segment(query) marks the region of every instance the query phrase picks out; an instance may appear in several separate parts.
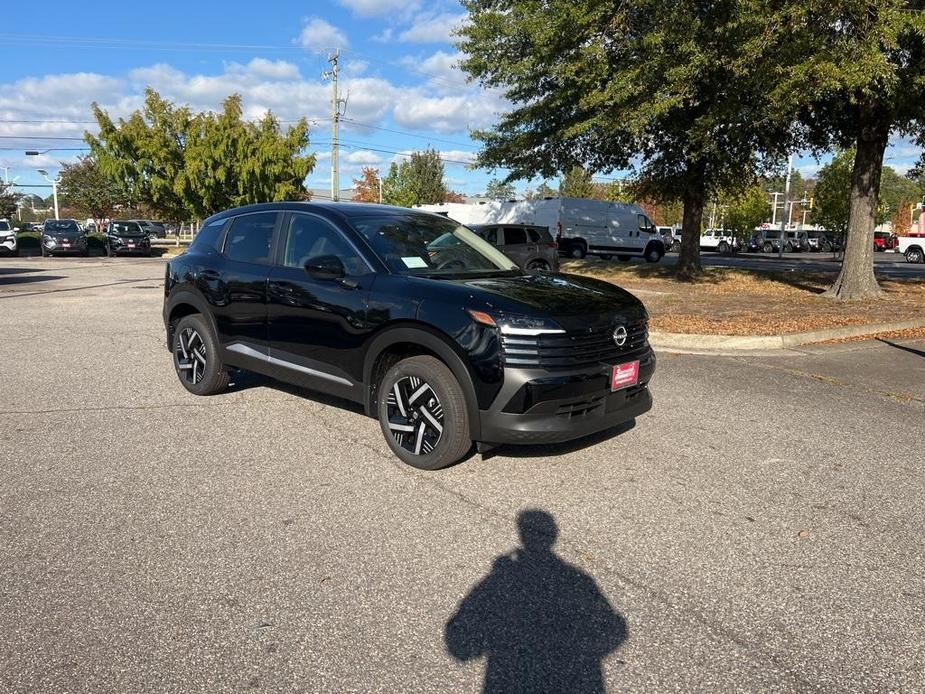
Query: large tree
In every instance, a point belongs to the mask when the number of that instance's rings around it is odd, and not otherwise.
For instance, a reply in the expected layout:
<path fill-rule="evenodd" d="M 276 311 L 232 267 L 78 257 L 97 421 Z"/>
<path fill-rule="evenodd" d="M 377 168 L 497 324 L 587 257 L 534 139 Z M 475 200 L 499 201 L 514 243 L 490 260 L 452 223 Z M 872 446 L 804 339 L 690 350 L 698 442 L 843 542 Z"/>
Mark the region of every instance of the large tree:
<path fill-rule="evenodd" d="M 445 201 L 448 192 L 444 182 L 444 165 L 437 151 L 430 149 L 412 152 L 409 158 L 400 163 L 392 162 L 388 174 L 383 180 L 383 200 L 388 204 L 405 207 L 421 204 L 433 204 Z"/>
<path fill-rule="evenodd" d="M 16 211 L 21 196 L 13 191 L 12 185 L 0 180 L 0 218 L 9 218 L 13 216 Z"/>
<path fill-rule="evenodd" d="M 269 113 L 257 122 L 244 120 L 241 99 L 237 94 L 225 99 L 220 113 L 194 113 L 186 106 L 176 106 L 148 88 L 143 109 L 116 123 L 94 103 L 93 112 L 99 127 L 99 135 L 85 134 L 92 155 L 106 175 L 123 184 L 132 203 L 144 205 L 165 218 L 175 221 L 207 216 L 222 209 L 250 203 L 304 198 L 306 194 L 304 180 L 314 167 L 315 155 L 303 154 L 308 145 L 308 125 L 304 119 L 282 132 L 276 119 Z"/>
<path fill-rule="evenodd" d="M 602 0 L 596 3 L 566 0 L 463 0 L 471 19 L 461 30 L 462 68 L 486 86 L 503 88 L 513 106 L 492 129 L 475 134 L 483 143 L 479 163 L 510 168 L 512 179 L 549 174 L 580 164 L 593 171 L 609 171 L 637 165 L 640 197 L 656 201 L 683 200 L 684 236 L 677 274 L 683 279 L 700 274 L 699 239 L 705 201 L 717 192 L 752 181 L 760 151 L 768 162 L 777 159 L 790 146 L 791 116 L 785 106 L 765 99 L 775 88 L 781 72 L 774 68 L 790 32 L 763 0 L 720 0 L 711 4 L 689 0 Z"/>
<path fill-rule="evenodd" d="M 733 235 L 741 241 L 748 239 L 756 228 L 768 218 L 769 210 L 766 193 L 760 185 L 755 184 L 743 190 L 737 191 L 730 196 L 726 196 L 721 200 L 725 206 L 724 227 L 733 232 Z"/>
<path fill-rule="evenodd" d="M 92 156 L 83 156 L 75 163 L 65 164 L 60 173 L 59 194 L 64 204 L 74 208 L 82 214 L 90 217 L 96 221 L 98 225 L 104 220 L 112 217 L 117 206 L 126 203 L 127 197 L 124 189 L 117 179 L 105 173 Z"/>
<path fill-rule="evenodd" d="M 849 219 L 844 260 L 839 276 L 827 294 L 841 300 L 875 297 L 881 293 L 873 272 L 873 232 L 879 210 L 884 154 L 891 134 L 905 134 L 925 142 L 925 0 L 787 0 L 781 5 L 789 18 L 790 54 L 781 73 L 785 75 L 781 93 L 801 93 L 801 119 L 811 144 L 820 151 L 834 146 L 855 149 L 850 176 Z"/>
<path fill-rule="evenodd" d="M 487 184 L 484 196 L 490 199 L 504 201 L 514 199 L 516 192 L 514 185 L 509 182 L 505 182 L 495 178 Z"/>
<path fill-rule="evenodd" d="M 592 174 L 581 166 L 576 165 L 571 167 L 565 172 L 560 181 L 559 188 L 559 194 L 564 197 L 585 198 L 592 198 L 595 193 L 595 186 L 592 180 Z"/>

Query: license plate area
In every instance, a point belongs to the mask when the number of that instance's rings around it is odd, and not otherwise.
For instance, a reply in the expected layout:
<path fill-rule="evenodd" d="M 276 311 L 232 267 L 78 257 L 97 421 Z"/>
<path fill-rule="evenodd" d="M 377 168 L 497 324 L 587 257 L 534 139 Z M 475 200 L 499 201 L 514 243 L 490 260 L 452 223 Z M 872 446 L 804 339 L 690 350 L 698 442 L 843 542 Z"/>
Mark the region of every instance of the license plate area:
<path fill-rule="evenodd" d="M 611 373 L 611 390 L 612 392 L 631 387 L 638 384 L 640 360 L 636 360 L 622 364 L 613 365 Z"/>

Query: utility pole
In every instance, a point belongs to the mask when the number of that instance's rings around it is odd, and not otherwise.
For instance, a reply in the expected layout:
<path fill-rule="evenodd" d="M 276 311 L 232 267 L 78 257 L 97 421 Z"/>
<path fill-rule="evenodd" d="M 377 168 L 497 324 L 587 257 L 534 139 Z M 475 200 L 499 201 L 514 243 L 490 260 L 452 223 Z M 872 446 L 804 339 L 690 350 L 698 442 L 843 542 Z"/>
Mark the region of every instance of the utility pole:
<path fill-rule="evenodd" d="M 329 57 L 329 61 L 332 66 L 330 70 L 322 73 L 323 79 L 330 79 L 332 83 L 332 131 L 331 154 L 331 198 L 335 201 L 339 201 L 339 164 L 338 160 L 339 148 L 339 122 L 343 114 L 340 107 L 346 107 L 346 99 L 340 99 L 338 91 L 339 59 L 339 49 L 335 49 Z"/>
<path fill-rule="evenodd" d="M 791 154 L 788 158 L 787 171 L 784 194 L 784 207 L 785 213 L 789 202 L 791 183 L 791 176 L 793 155 Z M 778 252 L 778 258 L 782 258 L 783 254 L 784 245 L 786 241 L 786 227 L 790 219 L 784 220 L 782 218 Z"/>

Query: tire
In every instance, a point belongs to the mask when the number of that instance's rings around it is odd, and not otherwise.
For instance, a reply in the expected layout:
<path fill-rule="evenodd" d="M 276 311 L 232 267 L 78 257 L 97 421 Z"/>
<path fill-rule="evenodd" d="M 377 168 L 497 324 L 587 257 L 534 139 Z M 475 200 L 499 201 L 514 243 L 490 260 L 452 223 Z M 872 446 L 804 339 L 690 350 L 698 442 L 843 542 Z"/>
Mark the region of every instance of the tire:
<path fill-rule="evenodd" d="M 647 263 L 656 263 L 660 261 L 663 256 L 662 252 L 657 245 L 653 244 L 646 248 L 644 255 L 644 258 Z"/>
<path fill-rule="evenodd" d="M 613 254 L 600 254 L 599 257 L 603 260 L 611 260 L 613 256 L 611 255 Z"/>
<path fill-rule="evenodd" d="M 173 344 L 173 361 L 178 378 L 183 386 L 192 394 L 204 396 L 220 393 L 227 388 L 230 376 L 221 361 L 218 343 L 206 321 L 201 314 L 194 314 L 183 317 L 174 328 Z"/>
<path fill-rule="evenodd" d="M 586 257 L 587 253 L 587 248 L 584 242 L 579 241 L 572 244 L 569 250 L 569 257 L 577 259 L 582 259 Z"/>
<path fill-rule="evenodd" d="M 622 262 L 626 262 L 630 260 L 630 256 L 628 255 L 617 255 L 617 259 Z"/>
<path fill-rule="evenodd" d="M 718 246 L 718 252 L 722 255 L 728 255 L 730 247 L 726 241 L 721 241 Z"/>
<path fill-rule="evenodd" d="M 525 270 L 529 271 L 531 270 L 536 271 L 549 271 L 549 266 L 544 260 L 540 259 L 534 259 L 526 264 Z"/>
<path fill-rule="evenodd" d="M 921 248 L 915 247 L 911 247 L 904 254 L 907 262 L 916 264 L 925 262 L 925 253 Z"/>
<path fill-rule="evenodd" d="M 773 252 L 773 246 L 770 242 L 765 242 L 762 249 L 764 253 L 765 253 L 769 254 Z"/>
<path fill-rule="evenodd" d="M 672 243 L 671 250 L 676 253 L 680 253 L 681 249 L 681 242 L 680 240 L 676 240 Z"/>
<path fill-rule="evenodd" d="M 40 245 L 40 249 L 41 257 L 48 257 L 49 255 L 47 250 L 44 245 Z"/>
<path fill-rule="evenodd" d="M 449 368 L 436 358 L 428 355 L 408 357 L 392 366 L 381 381 L 379 389 L 378 417 L 385 440 L 394 453 L 405 463 L 422 470 L 439 470 L 460 461 L 472 448 L 465 397 L 461 387 Z"/>

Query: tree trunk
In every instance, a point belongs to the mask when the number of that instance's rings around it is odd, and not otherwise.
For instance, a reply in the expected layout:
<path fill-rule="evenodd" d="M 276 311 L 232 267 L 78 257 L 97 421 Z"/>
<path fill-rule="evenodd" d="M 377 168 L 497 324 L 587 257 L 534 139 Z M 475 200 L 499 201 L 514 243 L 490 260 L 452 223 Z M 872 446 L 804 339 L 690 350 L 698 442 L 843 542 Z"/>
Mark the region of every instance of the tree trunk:
<path fill-rule="evenodd" d="M 703 274 L 700 256 L 700 242 L 702 219 L 706 195 L 702 167 L 697 167 L 698 171 L 694 174 L 683 196 L 683 215 L 681 248 L 676 273 L 678 279 L 684 281 L 691 281 Z"/>
<path fill-rule="evenodd" d="M 851 180 L 849 218 L 842 268 L 834 284 L 823 295 L 841 301 L 879 298 L 883 294 L 874 275 L 873 262 L 873 235 L 876 224 L 883 160 L 890 129 L 888 120 L 876 117 L 873 107 L 866 106 L 861 109 L 861 131 L 856 143 L 856 153 Z"/>

